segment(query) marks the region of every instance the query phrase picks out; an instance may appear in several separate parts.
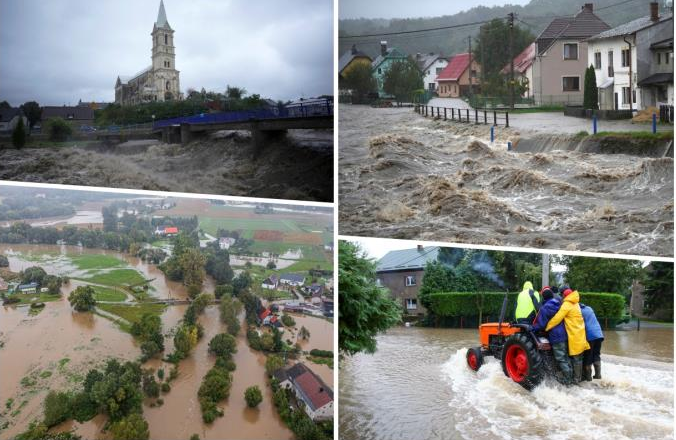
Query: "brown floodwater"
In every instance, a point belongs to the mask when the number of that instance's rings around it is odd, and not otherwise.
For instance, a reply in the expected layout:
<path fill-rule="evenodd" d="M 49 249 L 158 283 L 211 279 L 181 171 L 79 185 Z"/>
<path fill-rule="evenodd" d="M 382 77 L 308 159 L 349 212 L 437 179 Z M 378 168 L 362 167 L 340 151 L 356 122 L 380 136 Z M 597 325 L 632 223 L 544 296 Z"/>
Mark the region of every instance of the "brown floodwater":
<path fill-rule="evenodd" d="M 347 358 L 340 363 L 340 439 L 353 440 L 367 438 L 376 440 L 441 439 L 492 440 L 529 439 L 601 439 L 606 440 L 669 439 L 674 437 L 673 329 L 643 329 L 639 331 L 606 331 L 602 354 L 603 379 L 568 388 L 548 379 L 530 393 L 511 381 L 503 373 L 498 361 L 491 357 L 476 374 L 467 367 L 465 357 L 467 347 L 477 346 L 477 330 L 414 328 L 396 327 L 377 337 L 378 349 L 374 355 L 360 354 Z"/>
<path fill-rule="evenodd" d="M 80 282 L 73 280 L 64 289 L 62 300 L 47 303 L 45 309 L 36 316 L 28 316 L 28 307 L 3 306 L 0 310 L 0 339 L 5 345 L 0 350 L 0 369 L 2 373 L 0 384 L 0 403 L 14 398 L 13 411 L 26 401 L 18 415 L 7 418 L 12 424 L 0 433 L 0 440 L 9 439 L 26 429 L 30 422 L 41 417 L 43 400 L 49 389 L 73 389 L 89 369 L 101 365 L 109 357 L 133 360 L 141 354 L 138 345 L 130 335 L 121 331 L 110 321 L 97 315 L 72 311 L 66 297 Z M 205 334 L 189 357 L 179 363 L 179 377 L 171 383 L 172 390 L 163 396 L 164 406 L 154 408 L 144 405 L 144 412 L 153 439 L 184 440 L 196 433 L 203 439 L 289 439 L 294 437 L 278 416 L 272 402 L 272 393 L 266 381 L 263 355 L 248 348 L 244 331 L 238 335 L 238 351 L 234 358 L 237 365 L 229 399 L 221 403 L 226 414 L 208 426 L 203 423 L 197 393 L 203 377 L 216 361 L 208 352 L 208 343 L 215 334 L 225 331 L 217 306 L 209 306 L 199 319 L 205 329 Z M 2 245 L 0 251 L 8 256 L 11 270 L 16 271 L 38 264 L 51 274 L 70 275 L 77 270 L 64 255 L 83 252 L 112 254 L 125 261 L 148 278 L 153 278 L 154 295 L 161 298 L 186 296 L 184 286 L 166 280 L 156 267 L 120 253 L 67 246 Z M 319 318 L 297 317 L 311 331 L 310 348 L 332 349 L 333 325 Z M 55 427 L 55 431 L 74 429 L 86 439 L 107 439 L 101 432 L 107 418 L 98 416 L 82 424 L 71 421 Z M 162 316 L 163 331 L 166 335 L 178 324 L 186 309 L 185 305 L 168 307 Z M 257 384 L 263 392 L 263 401 L 256 410 L 247 408 L 244 399 L 244 389 Z M 329 384 L 333 384 L 333 371 L 324 365 L 308 364 Z M 167 375 L 171 365 L 156 359 L 145 363 L 144 368 L 164 368 Z M 35 378 L 34 386 L 23 386 L 20 381 L 25 377 Z M 165 339 L 166 353 L 173 351 L 173 338 Z M 213 283 L 205 283 L 205 291 L 213 292 Z M 49 377 L 40 375 L 46 371 L 53 372 Z"/>
<path fill-rule="evenodd" d="M 673 256 L 674 162 L 670 157 L 642 157 L 623 154 L 593 154 L 557 148 L 543 152 L 517 154 L 506 150 L 506 141 L 520 135 L 515 130 L 499 127 L 497 141 L 491 145 L 488 127 L 483 125 L 450 123 L 420 116 L 411 109 L 375 109 L 364 106 L 343 105 L 340 109 L 339 210 L 340 234 L 351 235 L 453 242 L 646 255 Z"/>

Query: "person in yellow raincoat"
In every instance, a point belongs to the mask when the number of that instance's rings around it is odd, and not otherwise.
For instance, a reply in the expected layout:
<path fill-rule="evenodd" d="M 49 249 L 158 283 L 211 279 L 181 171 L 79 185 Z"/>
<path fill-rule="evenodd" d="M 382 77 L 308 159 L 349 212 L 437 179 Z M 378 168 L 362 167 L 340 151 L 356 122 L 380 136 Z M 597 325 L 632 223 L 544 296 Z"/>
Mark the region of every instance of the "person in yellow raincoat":
<path fill-rule="evenodd" d="M 539 309 L 539 304 L 541 301 L 540 293 L 533 290 L 533 285 L 530 281 L 526 281 L 521 292 L 517 295 L 517 303 L 515 311 L 515 319 L 517 323 L 532 324 Z"/>
<path fill-rule="evenodd" d="M 568 351 L 572 361 L 573 367 L 574 382 L 579 383 L 582 379 L 583 352 L 590 348 L 586 338 L 584 321 L 579 303 L 580 298 L 579 293 L 568 288 L 563 291 L 563 302 L 559 310 L 550 320 L 547 325 L 545 330 L 548 331 L 563 320 L 568 337 Z"/>

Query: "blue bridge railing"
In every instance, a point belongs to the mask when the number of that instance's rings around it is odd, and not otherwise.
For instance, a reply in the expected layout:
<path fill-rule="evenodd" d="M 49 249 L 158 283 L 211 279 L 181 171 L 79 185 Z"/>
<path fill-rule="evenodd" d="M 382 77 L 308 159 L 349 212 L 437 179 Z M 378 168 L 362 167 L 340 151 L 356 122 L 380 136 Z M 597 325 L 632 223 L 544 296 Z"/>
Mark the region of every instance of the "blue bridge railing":
<path fill-rule="evenodd" d="M 210 124 L 230 122 L 240 122 L 254 120 L 276 119 L 306 117 L 325 116 L 329 116 L 333 114 L 333 101 L 328 99 L 312 99 L 314 100 L 300 101 L 283 106 L 252 110 L 223 112 L 217 113 L 204 113 L 196 115 L 161 120 L 153 122 L 153 129 L 176 125 L 183 123 L 194 124 Z"/>

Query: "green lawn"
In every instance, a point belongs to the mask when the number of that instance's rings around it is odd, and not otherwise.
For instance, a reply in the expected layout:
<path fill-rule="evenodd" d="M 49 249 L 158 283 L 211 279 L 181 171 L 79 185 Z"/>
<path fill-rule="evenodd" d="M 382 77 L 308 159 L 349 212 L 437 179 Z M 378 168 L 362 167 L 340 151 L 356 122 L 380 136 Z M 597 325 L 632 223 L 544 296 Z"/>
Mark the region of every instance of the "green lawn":
<path fill-rule="evenodd" d="M 145 313 L 150 313 L 159 316 L 164 312 L 167 306 L 163 304 L 144 304 L 134 305 L 112 304 L 97 304 L 98 308 L 110 313 L 118 316 L 132 323 L 140 321 L 141 317 Z"/>
<path fill-rule="evenodd" d="M 235 230 L 241 230 L 246 238 L 252 238 L 254 230 L 274 230 L 286 232 L 297 232 L 302 231 L 293 220 L 285 220 L 273 219 L 264 217 L 259 219 L 258 218 L 250 219 L 235 218 L 231 219 L 225 218 L 200 217 L 200 228 L 212 235 L 216 235 L 218 229 Z"/>
<path fill-rule="evenodd" d="M 47 293 L 33 294 L 24 294 L 18 293 L 9 296 L 12 297 L 16 297 L 20 299 L 20 302 L 14 304 L 30 304 L 33 302 L 44 302 L 57 301 L 61 299 L 61 295 L 51 295 Z"/>
<path fill-rule="evenodd" d="M 301 260 L 286 268 L 282 272 L 305 272 L 309 270 L 318 268 L 324 270 L 333 270 L 333 262 L 326 261 L 315 261 Z"/>
<path fill-rule="evenodd" d="M 126 266 L 126 262 L 123 261 L 114 256 L 102 254 L 82 254 L 76 255 L 69 256 L 78 269 L 84 270 L 97 269 L 105 269 Z"/>
<path fill-rule="evenodd" d="M 110 286 L 132 285 L 142 283 L 146 280 L 140 273 L 133 269 L 115 269 L 108 272 L 94 273 L 87 277 L 75 278 L 83 281 Z"/>
<path fill-rule="evenodd" d="M 105 287 L 97 286 L 92 286 L 96 292 L 95 297 L 96 301 L 103 301 L 122 302 L 126 300 L 127 296 L 125 293 L 115 289 Z"/>

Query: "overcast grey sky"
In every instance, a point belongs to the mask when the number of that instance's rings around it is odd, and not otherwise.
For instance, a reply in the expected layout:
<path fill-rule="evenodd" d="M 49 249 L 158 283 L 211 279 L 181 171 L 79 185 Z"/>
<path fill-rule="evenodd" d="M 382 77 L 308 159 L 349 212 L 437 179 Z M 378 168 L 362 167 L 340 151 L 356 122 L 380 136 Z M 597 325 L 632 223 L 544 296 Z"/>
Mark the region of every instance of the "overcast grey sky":
<path fill-rule="evenodd" d="M 164 0 L 168 22 L 175 31 L 176 68 L 180 71 L 180 84 L 182 93 L 191 88 L 224 91 L 227 84 L 246 88 L 248 92 L 282 100 L 333 93 L 333 4 L 331 0 Z M 113 101 L 116 75 L 132 75 L 150 65 L 152 42 L 150 34 L 157 16 L 160 0 L 126 0 L 104 1 L 82 0 L 0 0 L 0 101 L 7 100 L 14 106 L 29 100 L 36 100 L 43 105 L 75 104 L 79 100 Z"/>
<path fill-rule="evenodd" d="M 407 18 L 430 17 L 446 15 L 450 15 L 470 9 L 476 6 L 499 6 L 507 4 L 518 5 L 525 5 L 531 0 L 467 0 L 459 1 L 435 0 L 339 0 L 339 18 L 343 19 L 348 18 Z"/>

